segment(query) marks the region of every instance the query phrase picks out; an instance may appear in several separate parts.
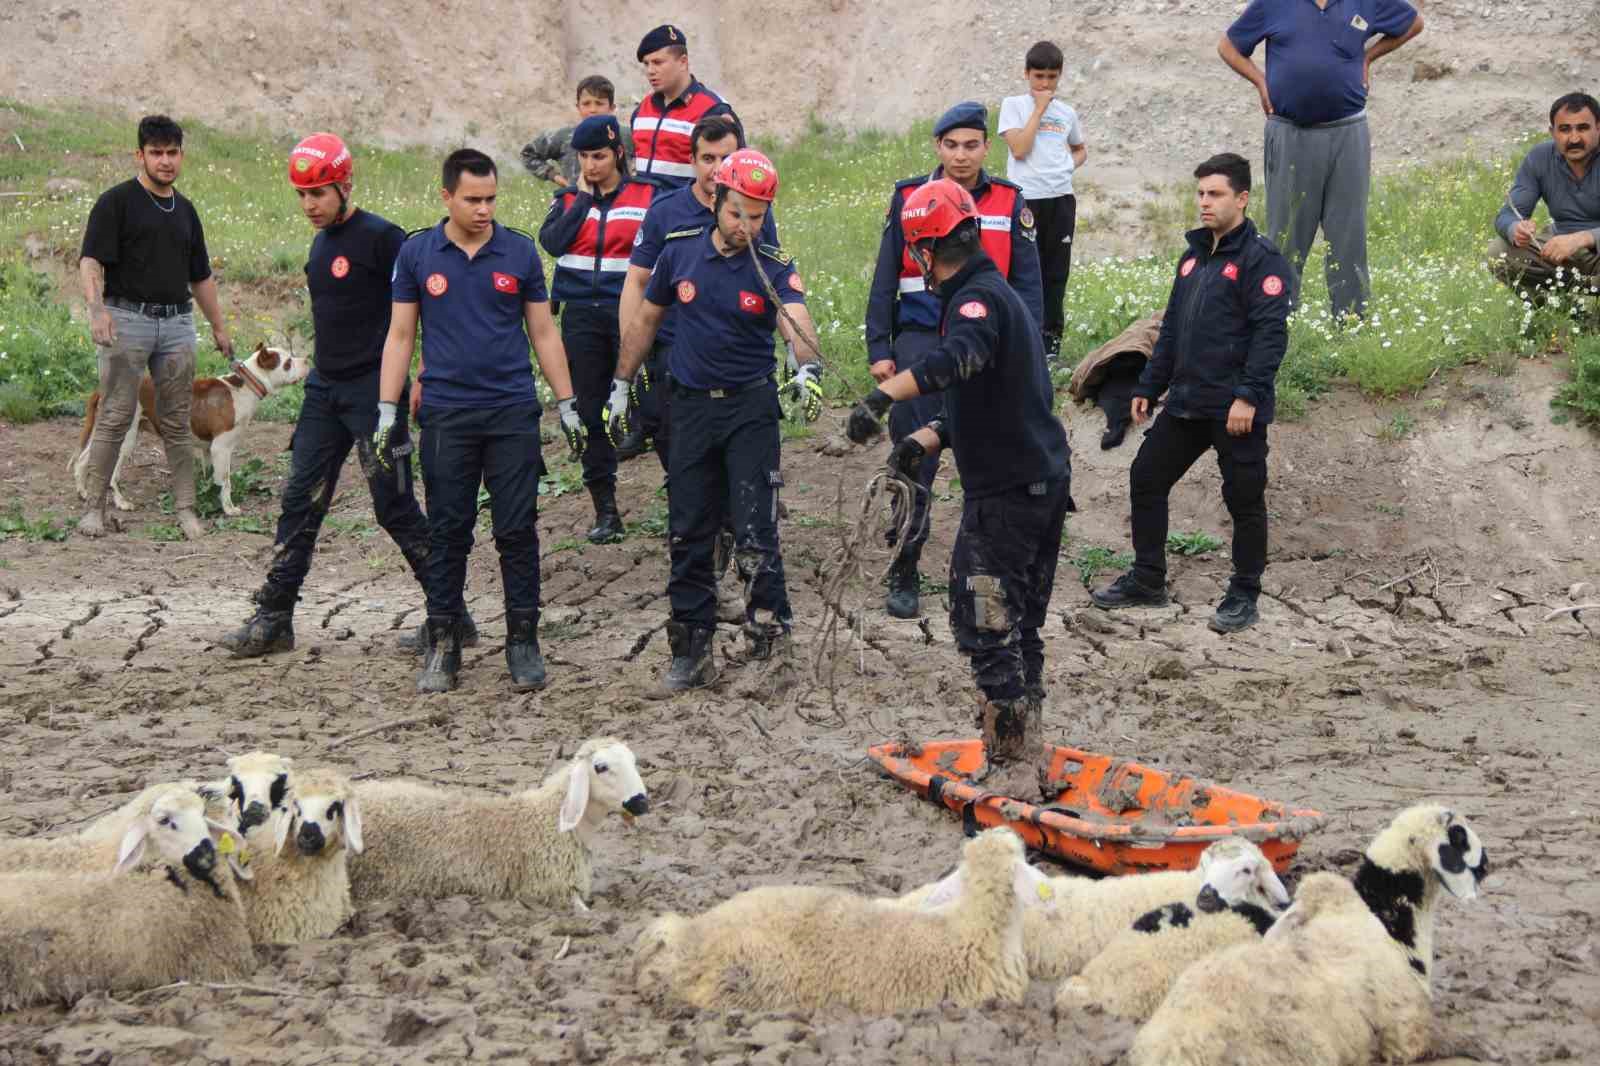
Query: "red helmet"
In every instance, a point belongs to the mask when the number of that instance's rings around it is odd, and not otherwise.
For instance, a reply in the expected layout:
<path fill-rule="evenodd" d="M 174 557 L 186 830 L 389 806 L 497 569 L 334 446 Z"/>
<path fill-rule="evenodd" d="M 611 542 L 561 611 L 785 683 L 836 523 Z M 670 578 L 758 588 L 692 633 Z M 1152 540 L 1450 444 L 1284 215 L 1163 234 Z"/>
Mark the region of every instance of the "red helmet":
<path fill-rule="evenodd" d="M 919 187 L 904 201 L 900 217 L 900 223 L 905 243 L 915 246 L 921 241 L 945 237 L 965 220 L 978 218 L 977 211 L 970 193 L 953 179 L 942 178 L 925 183 Z"/>
<path fill-rule="evenodd" d="M 353 158 L 341 138 L 331 133 L 315 133 L 300 141 L 288 155 L 288 175 L 291 185 L 298 189 L 310 189 L 349 182 L 353 173 Z"/>
<path fill-rule="evenodd" d="M 774 201 L 778 185 L 778 174 L 770 159 L 758 150 L 742 148 L 735 151 L 723 160 L 714 175 L 714 182 L 739 192 L 754 199 L 770 202 Z"/>

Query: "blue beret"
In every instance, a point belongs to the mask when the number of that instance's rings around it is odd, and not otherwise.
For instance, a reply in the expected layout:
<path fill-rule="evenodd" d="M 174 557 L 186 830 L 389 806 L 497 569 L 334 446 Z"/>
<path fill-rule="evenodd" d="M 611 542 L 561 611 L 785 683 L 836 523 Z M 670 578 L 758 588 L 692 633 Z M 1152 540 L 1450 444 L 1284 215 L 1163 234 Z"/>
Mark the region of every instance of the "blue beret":
<path fill-rule="evenodd" d="M 665 24 L 657 27 L 646 34 L 638 47 L 636 58 L 642 62 L 645 56 L 661 49 L 674 45 L 687 47 L 687 39 L 681 30 L 669 24 Z"/>
<path fill-rule="evenodd" d="M 573 149 L 580 151 L 608 148 L 617 148 L 621 146 L 620 127 L 615 116 L 608 114 L 590 115 L 581 121 L 574 130 L 571 141 Z"/>
<path fill-rule="evenodd" d="M 984 105 L 975 101 L 964 101 L 953 106 L 940 117 L 934 127 L 933 133 L 935 137 L 941 137 L 950 130 L 966 128 L 977 129 L 987 134 L 987 112 Z"/>

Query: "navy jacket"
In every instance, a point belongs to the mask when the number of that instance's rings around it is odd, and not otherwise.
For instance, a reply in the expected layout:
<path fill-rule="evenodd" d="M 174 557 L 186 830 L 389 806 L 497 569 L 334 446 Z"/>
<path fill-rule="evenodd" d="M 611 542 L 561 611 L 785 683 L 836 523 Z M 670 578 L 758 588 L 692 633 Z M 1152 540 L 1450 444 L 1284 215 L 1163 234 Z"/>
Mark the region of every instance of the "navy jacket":
<path fill-rule="evenodd" d="M 1053 412 L 1054 392 L 1046 363 L 1039 326 L 1021 298 L 986 254 L 978 253 L 958 273 L 940 285 L 941 315 L 939 346 L 911 371 L 922 394 L 945 391 L 945 415 L 964 495 L 974 498 L 1068 476 L 1070 452 L 1066 433 Z"/>
<path fill-rule="evenodd" d="M 1157 343 L 1133 394 L 1153 401 L 1166 391 L 1168 411 L 1176 417 L 1223 420 L 1236 397 L 1256 406 L 1255 422 L 1272 422 L 1275 406 L 1275 377 L 1287 349 L 1287 317 L 1293 305 L 1295 277 L 1286 258 L 1247 219 L 1212 250 L 1212 231 L 1200 227 L 1185 234 L 1190 247 L 1180 260 Z"/>
<path fill-rule="evenodd" d="M 870 284 L 865 322 L 865 334 L 869 363 L 893 358 L 893 338 L 906 329 L 935 330 L 940 320 L 939 300 L 924 290 L 921 274 L 907 261 L 900 217 L 905 198 L 923 184 L 942 176 L 942 167 L 927 175 L 910 178 L 897 182 L 888 207 L 876 267 Z M 985 250 L 1007 278 L 1037 322 L 1042 322 L 1043 285 L 1033 217 L 1018 186 L 981 170 L 973 195 L 982 220 L 982 241 Z M 995 213 L 1001 198 L 1010 200 L 1002 216 Z"/>

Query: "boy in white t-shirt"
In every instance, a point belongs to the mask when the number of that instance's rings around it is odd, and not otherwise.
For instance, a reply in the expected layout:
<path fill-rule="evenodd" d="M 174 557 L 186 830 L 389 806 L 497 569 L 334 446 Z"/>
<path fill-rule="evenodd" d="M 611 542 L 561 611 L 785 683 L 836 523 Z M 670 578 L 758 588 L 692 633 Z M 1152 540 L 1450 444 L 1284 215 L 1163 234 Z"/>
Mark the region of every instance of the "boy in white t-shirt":
<path fill-rule="evenodd" d="M 1007 178 L 1020 186 L 1035 221 L 1044 292 L 1044 320 L 1041 324 L 1047 356 L 1058 356 L 1063 324 L 1063 305 L 1069 274 L 1076 208 L 1073 186 L 1073 173 L 1086 162 L 1087 152 L 1079 117 L 1073 108 L 1054 98 L 1064 65 L 1063 51 L 1051 41 L 1039 41 L 1028 50 L 1024 63 L 1030 92 L 1006 98 L 1001 105 L 998 130 L 1009 147 Z"/>

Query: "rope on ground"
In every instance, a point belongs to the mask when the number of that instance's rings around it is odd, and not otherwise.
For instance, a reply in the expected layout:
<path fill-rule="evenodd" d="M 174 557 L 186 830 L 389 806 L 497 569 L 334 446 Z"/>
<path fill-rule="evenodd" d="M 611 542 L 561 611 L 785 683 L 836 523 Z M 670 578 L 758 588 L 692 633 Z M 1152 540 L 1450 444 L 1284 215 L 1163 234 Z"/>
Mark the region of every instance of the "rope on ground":
<path fill-rule="evenodd" d="M 828 689 L 831 711 L 841 724 L 845 720 L 837 700 L 837 676 L 842 631 L 850 631 L 860 659 L 859 667 L 864 673 L 866 600 L 868 594 L 860 588 L 875 589 L 882 584 L 897 557 L 900 546 L 921 531 L 912 527 L 920 496 L 928 494 L 925 488 L 887 468 L 874 474 L 866 484 L 853 522 L 845 514 L 845 484 L 841 477 L 835 501 L 840 530 L 839 547 L 818 567 L 822 583 L 823 615 L 812 645 L 810 662 L 813 684 Z M 807 721 L 819 726 L 826 723 L 800 713 Z M 854 588 L 853 608 L 846 605 L 846 597 Z"/>

